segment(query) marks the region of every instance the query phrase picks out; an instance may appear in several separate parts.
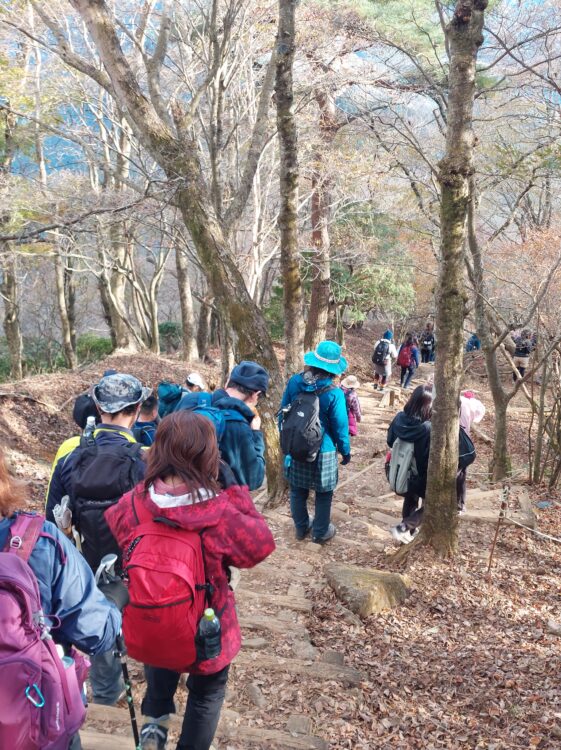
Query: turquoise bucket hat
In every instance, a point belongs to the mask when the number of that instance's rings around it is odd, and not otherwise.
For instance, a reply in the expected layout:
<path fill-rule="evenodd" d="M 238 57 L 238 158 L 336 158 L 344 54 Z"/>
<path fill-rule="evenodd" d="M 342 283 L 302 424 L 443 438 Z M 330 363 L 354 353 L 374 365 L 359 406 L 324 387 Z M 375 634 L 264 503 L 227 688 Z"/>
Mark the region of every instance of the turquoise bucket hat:
<path fill-rule="evenodd" d="M 328 372 L 334 375 L 340 375 L 347 369 L 348 365 L 347 360 L 342 356 L 340 345 L 333 341 L 327 340 L 319 343 L 314 351 L 307 352 L 304 356 L 304 363 L 309 366 L 319 368 Z"/>

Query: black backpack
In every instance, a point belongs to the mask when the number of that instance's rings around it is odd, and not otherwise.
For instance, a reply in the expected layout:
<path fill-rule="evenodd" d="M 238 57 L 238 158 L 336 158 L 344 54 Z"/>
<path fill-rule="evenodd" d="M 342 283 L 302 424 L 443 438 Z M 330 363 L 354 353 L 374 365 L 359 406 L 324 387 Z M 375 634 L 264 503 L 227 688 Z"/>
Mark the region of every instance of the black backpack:
<path fill-rule="evenodd" d="M 71 506 L 74 525 L 82 537 L 82 553 L 92 569 L 96 571 L 103 556 L 114 552 L 121 560 L 121 552 L 104 518 L 104 511 L 119 500 L 121 496 L 130 490 L 144 477 L 144 466 L 141 456 L 142 446 L 135 442 L 119 443 L 115 442 L 99 445 L 92 436 L 81 438 L 80 445 L 76 450 L 78 454 L 72 473 Z"/>
<path fill-rule="evenodd" d="M 319 395 L 335 388 L 332 384 L 316 391 L 304 391 L 299 393 L 292 403 L 282 409 L 282 418 L 280 426 L 280 439 L 281 449 L 284 455 L 288 455 L 297 462 L 314 462 L 320 450 L 324 432 L 320 419 L 320 412 Z"/>
<path fill-rule="evenodd" d="M 386 340 L 379 341 L 374 350 L 372 357 L 372 362 L 378 365 L 383 366 L 388 355 L 390 347 L 390 342 Z"/>

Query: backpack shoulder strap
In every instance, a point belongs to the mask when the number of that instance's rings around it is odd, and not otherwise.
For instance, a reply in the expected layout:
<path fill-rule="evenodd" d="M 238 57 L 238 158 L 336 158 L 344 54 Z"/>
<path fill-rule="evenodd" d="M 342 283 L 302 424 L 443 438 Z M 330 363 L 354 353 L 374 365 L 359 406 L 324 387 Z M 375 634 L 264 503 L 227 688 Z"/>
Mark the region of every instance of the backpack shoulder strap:
<path fill-rule="evenodd" d="M 316 391 L 316 393 L 318 397 L 324 393 L 328 392 L 337 388 L 338 387 L 333 384 L 331 382 L 331 384 L 320 389 Z"/>
<path fill-rule="evenodd" d="M 196 407 L 212 407 L 212 396 L 209 392 L 199 392 Z"/>
<path fill-rule="evenodd" d="M 19 513 L 16 519 L 10 528 L 10 536 L 6 544 L 5 551 L 15 554 L 27 562 L 41 533 L 43 525 L 44 518 L 40 515 L 25 513 Z"/>

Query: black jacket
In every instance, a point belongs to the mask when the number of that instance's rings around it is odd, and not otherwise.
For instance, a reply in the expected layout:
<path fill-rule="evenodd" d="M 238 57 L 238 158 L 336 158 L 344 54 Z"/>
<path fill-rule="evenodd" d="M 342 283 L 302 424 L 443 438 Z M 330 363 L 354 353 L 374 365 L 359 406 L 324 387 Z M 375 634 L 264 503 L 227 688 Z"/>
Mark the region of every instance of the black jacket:
<path fill-rule="evenodd" d="M 397 438 L 405 441 L 414 443 L 414 450 L 418 476 L 410 482 L 409 491 L 414 492 L 423 498 L 426 491 L 427 476 L 430 445 L 431 425 L 430 421 L 423 422 L 418 418 L 408 416 L 405 412 L 399 412 L 395 417 L 389 427 L 386 441 L 391 448 Z"/>

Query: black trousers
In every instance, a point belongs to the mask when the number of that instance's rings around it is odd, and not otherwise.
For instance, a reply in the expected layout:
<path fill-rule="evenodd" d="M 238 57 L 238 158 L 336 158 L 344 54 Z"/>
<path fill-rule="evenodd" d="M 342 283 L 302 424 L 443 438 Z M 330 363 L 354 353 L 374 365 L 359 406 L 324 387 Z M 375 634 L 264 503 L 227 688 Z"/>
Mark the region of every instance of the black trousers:
<path fill-rule="evenodd" d="M 422 363 L 429 363 L 430 361 L 431 353 L 432 349 L 425 349 L 421 348 L 421 359 Z"/>
<path fill-rule="evenodd" d="M 402 525 L 407 530 L 412 531 L 418 528 L 421 524 L 424 510 L 422 506 L 418 507 L 420 496 L 414 492 L 409 492 L 403 497 L 402 516 Z M 456 483 L 458 510 L 464 510 L 466 502 L 466 470 L 462 469 L 457 472 Z"/>
<path fill-rule="evenodd" d="M 225 696 L 229 664 L 223 670 L 211 675 L 190 675 L 187 680 L 188 700 L 177 750 L 209 750 L 215 734 Z M 157 718 L 175 712 L 174 697 L 181 674 L 169 670 L 145 666 L 145 672 L 147 683 L 147 691 L 141 706 L 143 715 Z"/>

